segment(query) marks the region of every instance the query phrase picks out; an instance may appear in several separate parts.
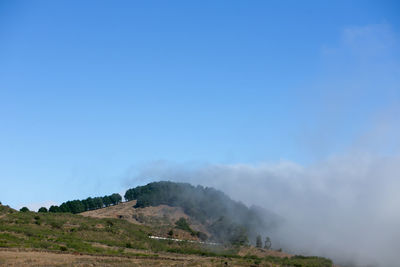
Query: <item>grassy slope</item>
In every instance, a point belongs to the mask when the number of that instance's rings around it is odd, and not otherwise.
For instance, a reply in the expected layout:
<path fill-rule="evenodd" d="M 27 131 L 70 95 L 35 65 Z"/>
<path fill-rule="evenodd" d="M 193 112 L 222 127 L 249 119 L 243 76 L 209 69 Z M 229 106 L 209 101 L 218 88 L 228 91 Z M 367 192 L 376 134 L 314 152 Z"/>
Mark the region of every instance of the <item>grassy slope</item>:
<path fill-rule="evenodd" d="M 237 255 L 237 248 L 221 248 L 211 250 L 200 245 L 191 243 L 153 240 L 147 237 L 153 230 L 146 226 L 133 224 L 121 219 L 92 218 L 64 213 L 50 213 L 18 212 L 0 205 L 0 247 L 7 248 L 25 248 L 52 251 L 59 251 L 75 253 L 83 253 L 97 255 L 112 255 L 130 257 L 157 257 L 157 253 L 172 253 L 200 255 L 212 257 L 221 257 L 234 259 L 243 263 L 261 264 L 272 263 L 276 266 L 282 265 L 291 266 L 332 266 L 332 262 L 326 259 L 313 257 L 306 257 L 278 258 L 272 257 L 260 258 L 256 256 L 249 255 L 242 257 Z"/>

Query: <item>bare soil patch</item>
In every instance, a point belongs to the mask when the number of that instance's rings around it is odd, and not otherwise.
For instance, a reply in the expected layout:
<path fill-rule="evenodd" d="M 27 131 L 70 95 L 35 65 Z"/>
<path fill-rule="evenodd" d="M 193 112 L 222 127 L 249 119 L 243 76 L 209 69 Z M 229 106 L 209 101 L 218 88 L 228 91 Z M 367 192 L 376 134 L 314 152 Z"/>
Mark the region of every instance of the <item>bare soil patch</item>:
<path fill-rule="evenodd" d="M 183 230 L 175 229 L 175 222 L 182 217 L 186 219 L 190 224 L 191 228 L 196 231 L 200 231 L 208 235 L 209 235 L 204 225 L 197 222 L 191 218 L 179 207 L 173 207 L 166 205 L 153 206 L 142 208 L 133 208 L 136 204 L 136 200 L 124 202 L 117 205 L 95 210 L 79 213 L 83 216 L 97 218 L 114 218 L 123 219 L 135 224 L 151 226 L 154 230 L 154 235 L 165 236 L 167 237 L 170 230 L 173 230 L 173 235 L 170 237 L 187 240 L 198 240 L 198 238 Z"/>
<path fill-rule="evenodd" d="M 249 247 L 242 247 L 238 253 L 238 255 L 243 256 L 250 255 L 254 255 L 261 258 L 268 256 L 271 256 L 283 258 L 287 257 L 289 258 L 293 256 L 293 255 L 283 252 L 272 250 L 265 249 L 261 248 Z"/>

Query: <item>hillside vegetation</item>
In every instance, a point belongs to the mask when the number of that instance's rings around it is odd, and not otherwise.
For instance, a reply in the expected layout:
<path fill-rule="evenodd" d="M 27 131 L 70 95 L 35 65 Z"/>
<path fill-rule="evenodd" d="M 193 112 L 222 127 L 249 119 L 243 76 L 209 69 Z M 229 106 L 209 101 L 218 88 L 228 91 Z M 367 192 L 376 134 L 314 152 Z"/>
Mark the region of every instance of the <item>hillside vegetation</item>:
<path fill-rule="evenodd" d="M 164 240 L 153 240 L 148 237 L 151 233 L 152 229 L 146 226 L 136 225 L 120 219 L 101 219 L 85 217 L 68 213 L 51 213 L 19 212 L 5 206 L 0 206 L 0 248 L 7 248 L 30 249 L 36 251 L 50 251 L 68 253 L 75 253 L 101 256 L 106 255 L 123 257 L 146 258 L 158 258 L 163 259 L 169 255 L 194 255 L 209 257 L 209 263 L 218 262 L 219 258 L 231 261 L 236 266 L 248 266 L 256 264 L 265 264 L 270 263 L 274 266 L 316 266 L 332 266 L 332 262 L 327 259 L 315 257 L 304 257 L 296 256 L 289 258 L 283 258 L 270 256 L 262 257 L 252 255 L 238 256 L 239 247 L 222 246 L 210 248 L 203 245 L 185 242 L 175 242 Z"/>
<path fill-rule="evenodd" d="M 151 206 L 166 205 L 174 207 L 181 207 L 185 213 L 206 226 L 208 232 L 212 234 L 211 239 L 216 242 L 243 245 L 256 238 L 258 231 L 267 232 L 271 224 L 255 209 L 251 209 L 242 203 L 234 201 L 222 192 L 212 188 L 199 186 L 196 187 L 186 183 L 177 183 L 166 181 L 150 183 L 144 186 L 140 186 L 127 190 L 124 196 L 126 200 L 137 200 L 135 208 L 139 208 Z M 269 218 L 272 222 L 274 218 Z"/>
<path fill-rule="evenodd" d="M 65 202 L 60 207 L 54 206 L 51 213 L 44 208 L 35 213 L 23 207 L 20 212 L 0 204 L 0 264 L 13 264 L 12 253 L 25 252 L 26 262 L 30 264 L 44 262 L 48 265 L 55 265 L 56 262 L 42 261 L 39 253 L 46 252 L 60 253 L 68 255 L 88 255 L 83 259 L 106 266 L 113 266 L 112 261 L 103 257 L 118 257 L 120 264 L 126 266 L 141 264 L 166 266 L 175 265 L 177 261 L 184 265 L 201 266 L 229 265 L 236 266 L 287 266 L 332 267 L 332 260 L 316 257 L 294 256 L 281 252 L 252 247 L 248 243 L 248 237 L 265 222 L 255 209 L 248 208 L 242 203 L 233 201 L 223 193 L 215 189 L 181 183 L 157 182 L 127 190 L 124 199 L 135 201 L 120 203 L 120 198 L 114 194 L 114 199 L 108 204 L 102 204 L 100 210 L 92 206 L 84 206 L 92 200 L 101 198 L 89 198 L 83 201 L 78 200 Z M 186 240 L 180 241 L 152 239 L 150 236 L 160 234 L 168 237 L 181 238 Z M 53 256 L 54 261 L 69 261 L 78 264 L 78 258 L 58 256 Z M 208 239 L 219 240 L 221 245 L 212 245 L 195 241 Z M 76 215 L 77 207 L 91 210 Z M 28 257 L 37 257 L 37 261 L 30 261 Z M 202 232 L 198 230 L 202 227 L 207 229 Z M 195 220 L 202 224 L 194 224 Z"/>
<path fill-rule="evenodd" d="M 124 196 L 126 201 L 136 200 L 135 208 L 143 208 L 153 206 L 166 205 L 172 207 L 178 207 L 182 208 L 184 212 L 199 224 L 203 225 L 210 236 L 200 231 L 192 233 L 204 240 L 208 238 L 212 241 L 237 245 L 244 245 L 256 239 L 256 237 L 260 232 L 267 233 L 274 224 L 275 218 L 270 214 L 269 218 L 258 208 L 249 208 L 241 202 L 234 201 L 222 192 L 213 188 L 198 186 L 193 186 L 187 183 L 178 183 L 167 181 L 161 181 L 152 183 L 127 190 Z M 51 206 L 49 211 L 57 213 L 62 212 L 80 213 L 114 205 L 121 203 L 122 197 L 115 193 L 109 196 L 89 198 L 82 200 L 74 200 L 65 202 L 59 206 Z"/>

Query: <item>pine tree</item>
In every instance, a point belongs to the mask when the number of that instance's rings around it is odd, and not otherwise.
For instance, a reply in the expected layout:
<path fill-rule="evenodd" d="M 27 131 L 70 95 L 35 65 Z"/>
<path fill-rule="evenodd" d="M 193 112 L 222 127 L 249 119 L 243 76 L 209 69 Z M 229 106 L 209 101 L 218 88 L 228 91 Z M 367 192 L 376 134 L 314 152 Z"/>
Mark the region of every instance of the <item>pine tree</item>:
<path fill-rule="evenodd" d="M 257 248 L 261 248 L 262 246 L 262 239 L 261 235 L 258 235 L 256 239 L 256 246 Z"/>
<path fill-rule="evenodd" d="M 271 241 L 269 237 L 266 237 L 264 245 L 265 250 L 266 249 L 270 249 L 272 244 Z"/>

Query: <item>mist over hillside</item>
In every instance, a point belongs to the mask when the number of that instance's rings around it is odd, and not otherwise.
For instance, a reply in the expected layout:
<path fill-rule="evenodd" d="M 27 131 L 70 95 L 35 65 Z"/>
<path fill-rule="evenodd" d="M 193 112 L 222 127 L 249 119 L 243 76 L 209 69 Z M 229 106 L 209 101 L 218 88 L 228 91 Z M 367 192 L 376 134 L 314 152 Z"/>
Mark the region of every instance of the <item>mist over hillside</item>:
<path fill-rule="evenodd" d="M 329 257 L 345 266 L 396 266 L 398 261 L 397 253 L 400 249 L 399 215 L 400 199 L 397 191 L 400 186 L 398 175 L 400 171 L 400 158 L 395 156 L 380 157 L 362 154 L 331 158 L 309 166 L 284 161 L 273 164 L 204 165 L 199 167 L 161 162 L 148 165 L 134 178 L 139 180 L 164 177 L 175 180 L 210 186 L 223 191 L 236 200 L 240 200 L 249 205 L 257 205 L 282 217 L 277 226 L 260 233 L 272 237 L 274 249 L 281 247 L 293 253 L 315 254 Z"/>
<path fill-rule="evenodd" d="M 141 208 L 150 206 L 167 205 L 175 207 L 181 207 L 185 213 L 206 226 L 207 230 L 211 233 L 211 240 L 222 243 L 243 244 L 251 243 L 255 244 L 256 236 L 262 233 L 271 233 L 274 227 L 277 227 L 278 222 L 278 218 L 271 213 L 267 212 L 261 208 L 253 206 L 249 208 L 241 202 L 235 201 L 222 192 L 210 187 L 196 186 L 186 183 L 176 183 L 168 181 L 163 181 L 151 183 L 127 190 L 124 196 L 126 200 L 137 200 L 135 208 Z"/>
<path fill-rule="evenodd" d="M 262 233 L 265 237 L 279 225 L 278 216 L 259 207 L 255 206 L 249 207 L 239 201 L 235 201 L 221 191 L 215 189 L 211 187 L 195 186 L 188 183 L 180 183 L 168 181 L 160 181 L 129 189 L 125 193 L 123 198 L 127 201 L 135 200 L 135 204 L 132 208 L 138 209 L 149 207 L 156 207 L 162 205 L 181 208 L 185 214 L 207 229 L 210 236 L 202 232 L 191 231 L 203 240 L 208 240 L 224 244 L 244 245 L 251 244 L 255 245 L 256 237 Z M 118 205 L 122 199 L 121 194 L 115 193 L 110 195 L 106 195 L 102 197 L 91 197 L 81 200 L 71 200 L 64 202 L 59 206 L 52 205 L 48 210 L 51 213 L 70 213 L 77 214 Z M 41 209 L 47 212 L 47 208 L 43 207 Z M 188 225 L 184 228 L 190 229 Z"/>

